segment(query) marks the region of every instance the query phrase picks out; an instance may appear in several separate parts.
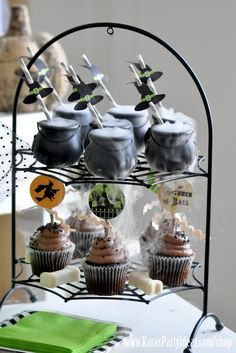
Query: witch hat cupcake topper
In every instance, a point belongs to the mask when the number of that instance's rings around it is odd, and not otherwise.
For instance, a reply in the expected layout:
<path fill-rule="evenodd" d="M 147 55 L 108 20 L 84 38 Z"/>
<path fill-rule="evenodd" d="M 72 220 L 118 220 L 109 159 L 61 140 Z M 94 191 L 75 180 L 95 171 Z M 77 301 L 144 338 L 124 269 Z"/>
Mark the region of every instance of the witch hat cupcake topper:
<path fill-rule="evenodd" d="M 141 74 L 139 76 L 142 82 L 147 83 L 147 84 L 151 90 L 155 93 L 157 93 L 155 86 L 153 82 L 160 78 L 163 74 L 163 73 L 159 71 L 155 71 L 150 68 L 144 61 L 143 56 L 142 58 L 141 54 L 138 54 L 137 57 L 138 61 L 137 66 L 141 67 L 140 68 Z M 161 102 L 160 101 L 158 105 L 161 106 Z"/>
<path fill-rule="evenodd" d="M 134 83 L 141 96 L 141 102 L 135 106 L 135 110 L 138 111 L 148 109 L 149 107 L 150 102 L 151 102 L 156 105 L 157 104 L 166 96 L 163 94 L 157 94 L 152 91 L 151 90 L 147 84 L 143 83 L 139 86 L 136 82 Z"/>
<path fill-rule="evenodd" d="M 83 89 L 85 84 L 80 77 L 80 76 L 75 73 L 73 67 L 72 68 L 71 64 L 69 68 L 65 63 L 62 62 L 61 64 L 63 67 L 66 73 L 66 75 L 70 84 L 73 86 L 73 90 L 71 94 L 69 95 L 68 100 L 69 102 L 73 102 L 80 99 L 81 97 L 81 90 L 83 93 Z M 96 83 L 91 83 L 86 85 L 89 87 L 86 89 L 88 90 L 90 94 L 97 86 Z M 83 108 L 84 109 L 87 107 Z"/>
<path fill-rule="evenodd" d="M 95 83 L 85 84 L 75 72 L 71 64 L 68 68 L 64 63 L 64 66 L 69 79 L 71 83 L 74 87 L 74 92 L 71 93 L 75 96 L 76 94 L 78 100 L 79 100 L 74 109 L 77 110 L 82 110 L 88 108 L 93 116 L 95 120 L 95 122 L 99 128 L 103 128 L 101 122 L 103 119 L 101 115 L 94 105 L 101 101 L 103 97 L 104 96 L 94 95 L 92 91 L 97 87 L 94 86 L 98 86 Z"/>
<path fill-rule="evenodd" d="M 155 104 L 157 104 L 166 96 L 163 94 L 157 94 L 152 91 L 151 90 L 148 85 L 147 85 L 141 81 L 133 65 L 132 64 L 128 66 L 130 70 L 134 76 L 135 80 L 135 85 L 138 90 L 141 94 L 141 102 L 137 105 L 135 106 L 135 110 L 139 111 L 140 110 L 144 110 L 150 107 L 152 110 L 154 114 L 154 119 L 158 121 L 157 122 L 162 124 L 164 122 L 163 121 L 158 111 L 155 106 Z"/>
<path fill-rule="evenodd" d="M 53 90 L 54 89 L 49 87 L 45 88 L 43 87 L 36 81 L 34 81 L 25 63 L 23 58 L 21 57 L 19 60 L 20 65 L 25 77 L 24 78 L 25 82 L 29 88 L 29 92 L 28 96 L 22 101 L 26 104 L 30 104 L 35 102 L 38 101 L 47 119 L 50 120 L 52 119 L 44 102 L 43 101 L 42 97 L 43 98 L 49 95 Z"/>
<path fill-rule="evenodd" d="M 93 94 L 94 89 L 97 87 L 97 83 L 92 83 L 86 84 L 75 72 L 71 65 L 69 68 L 70 74 L 68 78 L 70 82 L 74 88 L 72 94 L 67 99 L 71 102 L 78 100 L 80 101 L 75 105 L 75 110 L 82 110 L 87 108 L 88 103 L 90 103 L 94 105 L 100 102 L 103 98 L 103 96 L 101 96 Z"/>
<path fill-rule="evenodd" d="M 76 107 L 76 110 L 82 110 L 88 107 L 86 102 L 91 102 L 92 104 L 96 104 L 102 100 L 104 98 L 101 96 L 97 96 L 93 94 L 94 89 L 97 87 L 96 83 L 92 83 L 86 84 L 77 74 L 77 79 L 78 79 L 80 83 L 71 80 L 71 78 L 70 77 L 70 82 L 74 88 L 72 94 L 68 97 L 68 101 L 71 102 L 75 102 L 73 101 L 79 100 L 79 101 Z"/>
<path fill-rule="evenodd" d="M 62 104 L 62 101 L 54 87 L 49 78 L 51 71 L 50 69 L 41 58 L 37 58 L 34 63 L 34 64 L 37 68 L 38 72 L 38 76 L 37 81 L 40 83 L 44 82 L 46 83 L 48 87 L 53 88 L 53 89 L 52 93 L 57 101 L 61 104 Z M 34 55 L 30 47 L 27 47 L 30 57 L 28 59 L 30 60 Z"/>
<path fill-rule="evenodd" d="M 132 62 L 132 63 L 140 72 L 139 77 L 142 82 L 147 84 L 151 82 L 149 81 L 153 82 L 159 79 L 163 74 L 161 71 L 154 71 L 149 65 L 145 64 L 141 55 L 140 54 L 136 57 L 138 58 L 138 62 Z"/>
<path fill-rule="evenodd" d="M 66 75 L 68 79 L 70 84 L 74 84 L 73 83 L 77 82 L 77 78 L 80 82 L 81 81 L 81 77 L 80 79 L 79 75 L 75 74 L 76 78 L 77 76 L 76 82 L 74 77 L 75 76 L 72 76 L 71 72 L 68 66 L 63 62 L 61 62 L 61 64 L 64 69 L 66 73 Z M 75 89 L 76 92 L 79 90 Z M 80 95 L 79 96 L 80 98 Z"/>
<path fill-rule="evenodd" d="M 69 83 L 73 86 L 77 81 L 77 85 L 79 81 L 80 82 L 81 79 L 80 78 L 77 74 L 75 74 L 76 80 L 76 82 L 74 77 L 73 77 L 69 68 L 65 63 L 61 62 L 61 64 L 64 69 L 66 73 L 66 78 L 67 76 Z M 69 103 L 70 102 L 73 102 L 80 99 L 81 95 L 77 87 L 74 87 L 72 92 L 68 98 Z"/>
<path fill-rule="evenodd" d="M 142 82 L 147 84 L 151 91 L 157 94 L 157 92 L 155 86 L 153 82 L 160 78 L 161 77 L 163 73 L 159 71 L 155 71 L 150 68 L 144 61 L 144 60 L 140 53 L 138 56 L 137 54 L 138 63 L 134 63 L 135 67 L 139 70 L 141 71 L 139 77 Z M 157 110 L 160 117 L 161 117 L 161 113 L 160 109 L 162 108 L 162 103 L 160 100 L 156 105 Z M 153 117 L 155 121 L 155 114 Z"/>
<path fill-rule="evenodd" d="M 114 107 L 118 106 L 111 94 L 105 85 L 103 81 L 104 75 L 100 70 L 99 68 L 92 64 L 91 64 L 89 60 L 85 54 L 83 54 L 82 57 L 85 63 L 84 67 L 85 67 L 91 71 L 93 78 L 95 82 L 98 82 L 98 84 L 103 90 L 105 94 L 111 103 Z"/>
<path fill-rule="evenodd" d="M 29 88 L 29 94 L 25 98 L 23 101 L 25 104 L 29 104 L 34 103 L 37 101 L 37 95 L 39 95 L 43 98 L 47 96 L 51 93 L 53 89 L 51 88 L 45 88 L 40 85 L 37 81 L 33 81 L 32 83 L 29 83 L 26 79 L 25 82 Z"/>

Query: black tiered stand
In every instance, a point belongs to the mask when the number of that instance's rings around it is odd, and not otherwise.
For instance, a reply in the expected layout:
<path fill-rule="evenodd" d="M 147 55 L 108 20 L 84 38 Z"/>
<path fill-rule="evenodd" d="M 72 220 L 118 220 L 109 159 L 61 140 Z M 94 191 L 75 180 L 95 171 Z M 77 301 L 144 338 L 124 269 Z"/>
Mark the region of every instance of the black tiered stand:
<path fill-rule="evenodd" d="M 211 213 L 212 166 L 212 154 L 213 138 L 212 119 L 208 101 L 200 82 L 191 68 L 178 52 L 161 39 L 150 33 L 139 28 L 124 24 L 105 22 L 87 24 L 75 27 L 65 31 L 53 38 L 40 48 L 38 52 L 33 56 L 28 65 L 29 70 L 37 58 L 49 47 L 57 41 L 73 33 L 93 28 L 97 28 L 101 27 L 106 29 L 108 35 L 113 35 L 114 29 L 118 28 L 138 33 L 155 41 L 168 50 L 184 67 L 190 75 L 194 82 L 200 95 L 204 107 L 208 125 L 208 145 L 207 168 L 206 172 L 201 166 L 201 162 L 203 158 L 199 156 L 198 165 L 198 171 L 194 173 L 188 172 L 176 175 L 168 173 L 164 174 L 160 174 L 152 172 L 153 177 L 150 177 L 150 171 L 143 156 L 139 156 L 139 161 L 137 166 L 133 173 L 125 180 L 112 181 L 99 178 L 92 176 L 86 169 L 82 160 L 77 167 L 73 166 L 63 169 L 51 169 L 33 164 L 25 168 L 21 168 L 15 161 L 16 154 L 20 153 L 23 159 L 24 154 L 32 153 L 31 151 L 23 150 L 16 150 L 16 141 L 14 137 L 12 140 L 12 286 L 0 302 L 0 308 L 13 292 L 16 288 L 22 288 L 26 290 L 32 302 L 36 300 L 29 287 L 43 288 L 41 289 L 51 291 L 66 301 L 70 300 L 89 299 L 95 298 L 86 291 L 86 287 L 83 281 L 77 286 L 70 284 L 63 286 L 59 286 L 55 291 L 40 287 L 38 278 L 31 277 L 27 280 L 18 280 L 19 274 L 16 274 L 16 266 L 20 264 L 22 272 L 24 264 L 24 259 L 17 259 L 16 254 L 16 212 L 15 208 L 16 202 L 16 172 L 20 170 L 33 173 L 40 174 L 51 175 L 62 181 L 67 185 L 78 183 L 94 183 L 98 182 L 127 184 L 134 185 L 140 185 L 149 188 L 154 185 L 168 181 L 196 177 L 203 177 L 207 179 L 206 210 L 206 233 L 204 267 L 204 279 L 203 284 L 196 278 L 195 271 L 200 265 L 196 263 L 193 264 L 193 278 L 196 284 L 183 286 L 174 288 L 165 288 L 161 295 L 146 298 L 144 294 L 137 289 L 127 285 L 123 295 L 109 298 L 144 302 L 147 304 L 153 300 L 163 295 L 179 292 L 184 290 L 199 289 L 203 290 L 203 307 L 202 314 L 195 326 L 189 339 L 187 348 L 185 348 L 184 353 L 192 353 L 191 347 L 193 340 L 199 328 L 206 318 L 210 317 L 215 320 L 215 327 L 219 332 L 224 326 L 216 315 L 208 312 L 208 294 L 209 272 L 210 235 Z M 13 137 L 16 136 L 17 122 L 17 108 L 19 96 L 23 82 L 22 78 L 17 87 L 14 103 L 13 112 Z"/>

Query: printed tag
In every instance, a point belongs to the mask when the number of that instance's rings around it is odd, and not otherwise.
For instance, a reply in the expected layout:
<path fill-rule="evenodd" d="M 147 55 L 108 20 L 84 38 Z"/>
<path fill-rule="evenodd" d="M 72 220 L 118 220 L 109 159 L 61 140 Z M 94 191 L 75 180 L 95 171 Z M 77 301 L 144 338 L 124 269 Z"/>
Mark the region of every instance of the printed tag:
<path fill-rule="evenodd" d="M 65 195 L 65 188 L 63 183 L 56 179 L 48 176 L 41 175 L 41 176 L 36 177 L 32 182 L 30 186 L 30 192 L 31 196 L 35 203 L 41 207 L 46 208 L 50 208 L 48 209 L 55 207 L 60 204 L 63 200 Z"/>
<path fill-rule="evenodd" d="M 113 184 L 96 184 L 91 190 L 89 194 L 89 206 L 92 212 L 97 216 L 103 219 L 111 219 L 116 217 L 123 211 L 125 204 L 125 197 L 123 191 L 117 186 Z"/>
<path fill-rule="evenodd" d="M 161 184 L 157 193 L 161 206 L 166 210 L 172 213 L 186 212 L 191 205 L 193 197 L 193 190 L 192 186 L 190 182 L 186 180 L 176 180 L 178 181 L 173 181 Z"/>

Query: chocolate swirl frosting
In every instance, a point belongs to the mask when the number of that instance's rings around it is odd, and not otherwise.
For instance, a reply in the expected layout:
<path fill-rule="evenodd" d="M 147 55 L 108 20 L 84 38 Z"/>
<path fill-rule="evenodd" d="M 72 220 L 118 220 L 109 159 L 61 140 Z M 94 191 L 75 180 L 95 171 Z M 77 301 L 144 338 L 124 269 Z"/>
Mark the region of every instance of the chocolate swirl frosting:
<path fill-rule="evenodd" d="M 49 223 L 44 226 L 39 227 L 35 233 L 31 237 L 29 242 L 29 246 L 34 249 L 42 250 L 47 251 L 56 251 L 68 249 L 72 244 L 70 240 L 70 233 L 69 231 L 64 229 L 60 224 L 54 222 L 53 224 Z"/>
<path fill-rule="evenodd" d="M 160 246 L 158 252 L 159 254 L 167 256 L 175 256 L 179 257 L 190 256 L 194 255 L 193 251 L 190 246 L 188 237 L 185 233 L 181 231 L 181 232 L 173 234 L 168 234 L 164 235 L 161 241 Z"/>
<path fill-rule="evenodd" d="M 104 236 L 99 236 L 94 239 L 89 250 L 89 252 L 86 258 L 86 261 L 93 264 L 104 265 L 109 264 L 126 263 L 128 258 L 128 253 L 126 247 L 124 243 L 124 237 L 116 233 L 114 233 L 110 230 L 109 234 Z"/>
<path fill-rule="evenodd" d="M 191 248 L 189 238 L 187 234 L 183 231 L 177 223 L 175 218 L 171 215 L 164 215 L 163 218 L 159 224 L 158 236 L 150 249 L 153 254 L 158 254 L 163 256 L 182 257 L 187 256 L 191 256 L 195 255 Z"/>

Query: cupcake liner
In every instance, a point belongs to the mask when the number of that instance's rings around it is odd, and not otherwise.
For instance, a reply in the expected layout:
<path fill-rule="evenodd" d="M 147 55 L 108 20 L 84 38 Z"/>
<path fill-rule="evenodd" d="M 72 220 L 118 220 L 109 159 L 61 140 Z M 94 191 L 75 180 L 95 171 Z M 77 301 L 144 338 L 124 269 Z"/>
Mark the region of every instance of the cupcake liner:
<path fill-rule="evenodd" d="M 39 276 L 43 272 L 51 272 L 63 269 L 65 267 L 71 263 L 72 257 L 74 250 L 75 246 L 73 243 L 69 248 L 65 250 L 55 251 L 46 251 L 30 248 L 29 249 L 29 253 L 32 270 L 32 274 Z"/>
<path fill-rule="evenodd" d="M 126 278 L 128 267 L 128 263 L 121 264 L 101 265 L 97 265 L 88 263 L 84 260 L 82 263 L 88 292 L 99 295 L 104 295 L 106 296 L 120 294 L 123 292 L 125 286 Z"/>
<path fill-rule="evenodd" d="M 73 258 L 80 258 L 85 257 L 90 247 L 93 240 L 96 236 L 100 236 L 104 234 L 104 230 L 102 228 L 101 230 L 93 232 L 87 232 L 73 231 L 70 233 L 70 237 L 71 241 L 75 244 L 75 248 L 73 256 Z"/>
<path fill-rule="evenodd" d="M 150 278 L 154 279 L 158 279 L 162 281 L 164 285 L 167 285 L 171 287 L 183 285 L 187 282 L 187 278 L 191 269 L 191 265 L 194 258 L 194 256 L 180 257 L 171 257 L 159 255 L 155 255 L 151 254 L 149 257 L 149 261 L 148 265 L 149 269 L 149 274 Z"/>

